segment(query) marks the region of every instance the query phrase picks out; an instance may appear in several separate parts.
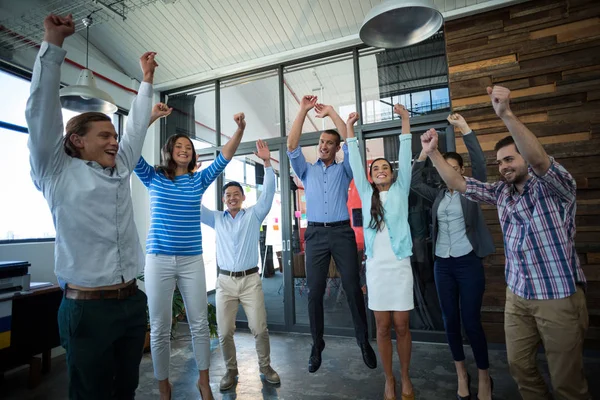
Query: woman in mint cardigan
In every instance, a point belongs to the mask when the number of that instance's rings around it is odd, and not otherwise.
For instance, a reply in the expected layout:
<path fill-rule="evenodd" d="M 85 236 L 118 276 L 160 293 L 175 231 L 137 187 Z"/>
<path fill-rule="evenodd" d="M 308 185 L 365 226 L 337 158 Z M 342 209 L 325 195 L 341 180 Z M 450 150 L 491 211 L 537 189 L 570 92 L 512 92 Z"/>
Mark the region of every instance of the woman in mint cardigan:
<path fill-rule="evenodd" d="M 377 330 L 377 343 L 386 378 L 384 396 L 386 400 L 396 399 L 394 374 L 392 368 L 393 348 L 391 338 L 391 328 L 393 324 L 397 339 L 397 349 L 401 366 L 402 400 L 414 399 L 414 393 L 409 374 L 412 342 L 409 327 L 409 312 L 414 308 L 413 293 L 413 278 L 410 257 L 412 253 L 412 243 L 408 220 L 408 200 L 411 178 L 411 140 L 409 114 L 404 106 L 396 104 L 393 111 L 402 118 L 402 134 L 400 140 L 398 180 L 393 181 L 393 169 L 390 162 L 382 157 L 371 162 L 369 173 L 373 183 L 368 181 L 352 126 L 358 119 L 358 114 L 352 113 L 349 117 L 347 124 L 349 158 L 356 186 L 362 202 L 365 249 L 367 257 L 366 272 L 368 296 L 368 306 L 375 314 Z"/>

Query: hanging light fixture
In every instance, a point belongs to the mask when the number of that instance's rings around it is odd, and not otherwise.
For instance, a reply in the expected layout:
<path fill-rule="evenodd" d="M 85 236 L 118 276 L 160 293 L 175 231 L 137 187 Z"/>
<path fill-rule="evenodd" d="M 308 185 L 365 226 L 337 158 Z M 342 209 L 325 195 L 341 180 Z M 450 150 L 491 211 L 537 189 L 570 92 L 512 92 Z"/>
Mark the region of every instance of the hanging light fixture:
<path fill-rule="evenodd" d="M 62 107 L 76 112 L 99 112 L 107 114 L 113 114 L 118 110 L 112 97 L 107 93 L 97 88 L 94 76 L 92 71 L 88 69 L 89 45 L 89 28 L 92 23 L 92 18 L 89 16 L 81 20 L 86 27 L 86 68 L 82 70 L 76 84 L 65 87 L 60 90 L 60 98 Z"/>
<path fill-rule="evenodd" d="M 371 46 L 391 49 L 409 46 L 423 41 L 435 34 L 443 24 L 442 14 L 436 9 L 432 0 L 387 0 L 371 9 L 365 18 L 359 32 L 360 39 L 365 43 Z"/>

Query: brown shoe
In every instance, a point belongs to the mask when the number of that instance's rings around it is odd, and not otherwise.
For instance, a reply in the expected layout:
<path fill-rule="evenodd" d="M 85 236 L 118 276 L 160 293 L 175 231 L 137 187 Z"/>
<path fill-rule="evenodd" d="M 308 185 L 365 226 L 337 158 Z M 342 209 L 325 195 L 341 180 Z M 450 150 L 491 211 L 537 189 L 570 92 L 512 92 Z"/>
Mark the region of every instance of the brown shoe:
<path fill-rule="evenodd" d="M 228 369 L 226 373 L 222 378 L 220 382 L 220 389 L 221 391 L 225 391 L 231 388 L 235 385 L 236 381 L 236 377 L 238 376 L 238 370 L 236 369 Z"/>
<path fill-rule="evenodd" d="M 276 371 L 274 371 L 272 367 L 269 365 L 265 367 L 260 367 L 260 373 L 264 375 L 265 379 L 268 383 L 275 384 L 280 384 L 280 378 Z"/>

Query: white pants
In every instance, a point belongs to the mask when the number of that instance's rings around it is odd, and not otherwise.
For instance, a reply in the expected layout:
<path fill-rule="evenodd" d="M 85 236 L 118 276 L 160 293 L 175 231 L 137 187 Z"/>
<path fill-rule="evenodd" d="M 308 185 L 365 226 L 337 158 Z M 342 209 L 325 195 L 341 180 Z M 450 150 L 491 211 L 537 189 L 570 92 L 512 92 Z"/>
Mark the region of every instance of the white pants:
<path fill-rule="evenodd" d="M 179 288 L 184 300 L 187 318 L 190 328 L 195 359 L 198 370 L 208 370 L 210 363 L 210 346 L 209 329 L 207 315 L 207 298 L 204 265 L 202 255 L 186 256 L 176 256 L 152 254 L 146 254 L 145 285 L 148 300 L 151 334 L 151 352 L 156 380 L 163 380 L 169 378 L 170 344 L 170 337 L 172 318 L 172 302 L 175 285 Z"/>
<path fill-rule="evenodd" d="M 219 338 L 221 348 L 227 369 L 237 369 L 236 349 L 233 337 L 235 330 L 235 322 L 239 304 L 241 303 L 248 320 L 249 327 L 255 338 L 255 345 L 260 367 L 270 366 L 270 346 L 267 325 L 267 318 L 261 279 L 257 272 L 244 277 L 232 277 L 220 274 L 217 278 L 216 291 L 216 309 Z"/>

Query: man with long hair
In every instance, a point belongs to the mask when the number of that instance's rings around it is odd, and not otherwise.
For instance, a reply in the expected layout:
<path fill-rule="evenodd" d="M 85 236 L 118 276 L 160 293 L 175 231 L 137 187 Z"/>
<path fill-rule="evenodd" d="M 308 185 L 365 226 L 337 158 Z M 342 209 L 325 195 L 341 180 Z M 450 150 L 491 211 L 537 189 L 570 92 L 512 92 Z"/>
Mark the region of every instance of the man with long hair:
<path fill-rule="evenodd" d="M 138 95 L 132 103 L 124 134 L 120 142 L 110 118 L 102 113 L 84 113 L 71 119 L 67 124 L 64 138 L 59 90 L 60 86 L 60 68 L 66 54 L 62 46 L 65 39 L 74 33 L 75 25 L 71 15 L 65 17 L 50 15 L 44 20 L 45 36 L 34 65 L 26 114 L 29 131 L 29 146 L 32 179 L 48 202 L 56 228 L 55 259 L 55 273 L 65 293 L 57 315 L 62 346 L 66 349 L 70 399 L 133 399 L 138 382 L 146 328 L 146 295 L 136 287 L 136 279 L 144 266 L 143 255 L 134 221 L 130 187 L 130 176 L 140 156 L 151 113 L 154 71 L 157 66 L 154 52 L 147 52 L 140 59 L 143 76 Z"/>

